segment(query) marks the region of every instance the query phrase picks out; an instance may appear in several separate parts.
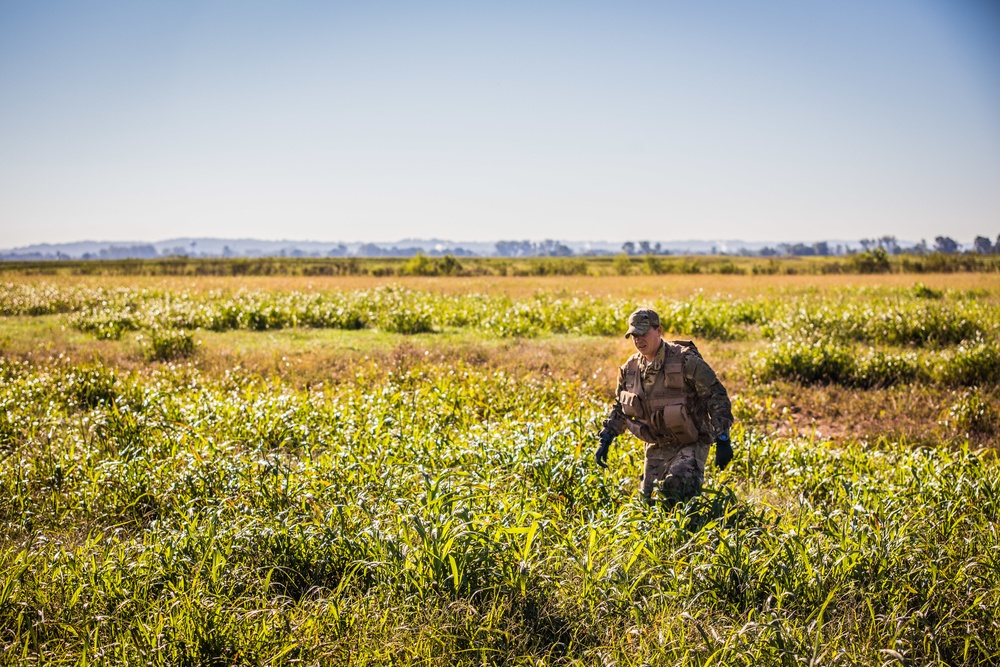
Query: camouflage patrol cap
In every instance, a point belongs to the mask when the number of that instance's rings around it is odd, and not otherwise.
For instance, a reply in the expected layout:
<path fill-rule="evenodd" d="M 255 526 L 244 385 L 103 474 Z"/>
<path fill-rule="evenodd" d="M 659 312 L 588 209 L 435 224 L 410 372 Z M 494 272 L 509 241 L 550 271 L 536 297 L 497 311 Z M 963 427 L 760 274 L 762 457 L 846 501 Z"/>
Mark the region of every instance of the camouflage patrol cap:
<path fill-rule="evenodd" d="M 660 327 L 660 320 L 658 314 L 651 309 L 645 308 L 641 308 L 636 310 L 629 316 L 628 321 L 629 327 L 625 335 L 626 339 L 630 337 L 634 334 L 641 336 L 646 334 L 650 328 Z"/>

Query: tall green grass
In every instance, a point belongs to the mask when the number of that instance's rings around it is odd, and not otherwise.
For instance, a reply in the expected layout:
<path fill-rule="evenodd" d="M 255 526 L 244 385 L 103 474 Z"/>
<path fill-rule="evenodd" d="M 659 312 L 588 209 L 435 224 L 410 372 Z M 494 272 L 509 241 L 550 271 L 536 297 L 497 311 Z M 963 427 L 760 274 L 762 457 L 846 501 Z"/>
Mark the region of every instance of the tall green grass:
<path fill-rule="evenodd" d="M 74 327 L 102 338 L 119 339 L 124 333 L 141 329 L 269 330 L 296 327 L 347 329 L 372 328 L 405 334 L 422 333 L 449 328 L 474 328 L 489 336 L 526 337 L 544 334 L 620 335 L 626 315 L 639 305 L 652 305 L 660 314 L 666 331 L 715 340 L 768 339 L 822 340 L 913 347 L 951 346 L 979 338 L 994 337 L 1000 328 L 1000 311 L 992 301 L 957 293 L 939 294 L 921 288 L 868 290 L 847 289 L 820 296 L 810 295 L 788 299 L 775 296 L 743 299 L 697 295 L 685 300 L 655 300 L 650 304 L 587 296 L 565 297 L 544 293 L 522 300 L 479 294 L 449 295 L 390 287 L 344 292 L 291 292 L 245 291 L 198 294 L 120 289 L 85 289 L 9 283 L 0 287 L 0 315 L 29 315 L 65 313 Z"/>
<path fill-rule="evenodd" d="M 994 664 L 1000 656 L 1000 532 L 1000 469 L 995 456 L 961 447 L 924 450 L 889 441 L 873 446 L 770 437 L 745 420 L 736 427 L 737 458 L 725 472 L 710 471 L 707 493 L 674 511 L 645 506 L 634 498 L 642 448 L 624 437 L 613 447 L 610 471 L 597 470 L 588 459 L 603 401 L 582 383 L 526 378 L 456 366 L 425 365 L 403 372 L 373 364 L 359 369 L 353 382 L 305 392 L 237 372 L 213 380 L 186 364 L 167 364 L 143 374 L 128 374 L 95 364 L 32 364 L 0 358 L 0 527 L 0 662 L 8 664 L 682 664 Z"/>
<path fill-rule="evenodd" d="M 889 351 L 817 341 L 787 341 L 774 343 L 760 351 L 755 351 L 747 365 L 748 371 L 757 381 L 767 382 L 779 379 L 793 380 L 807 384 L 832 383 L 865 388 L 882 387 L 915 382 L 933 383 L 951 386 L 995 385 L 1000 382 L 1000 346 L 996 339 L 978 339 L 951 349 L 918 352 L 910 350 Z"/>

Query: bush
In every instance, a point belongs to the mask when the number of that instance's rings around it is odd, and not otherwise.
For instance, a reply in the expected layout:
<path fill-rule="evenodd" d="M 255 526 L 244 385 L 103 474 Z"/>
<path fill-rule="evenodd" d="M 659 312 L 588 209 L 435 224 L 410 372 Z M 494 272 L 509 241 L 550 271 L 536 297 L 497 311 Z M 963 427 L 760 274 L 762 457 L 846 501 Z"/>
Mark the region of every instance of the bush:
<path fill-rule="evenodd" d="M 56 390 L 72 404 L 85 409 L 92 409 L 101 405 L 111 404 L 118 397 L 117 382 L 117 377 L 114 372 L 102 365 L 82 365 L 74 368 L 61 377 Z"/>
<path fill-rule="evenodd" d="M 149 331 L 148 337 L 140 337 L 140 343 L 143 347 L 145 357 L 151 361 L 170 361 L 190 357 L 195 352 L 195 344 L 192 335 L 182 330 L 177 330 L 155 327 Z"/>
<path fill-rule="evenodd" d="M 994 384 L 1000 381 L 1000 348 L 996 341 L 987 341 L 981 339 L 971 345 L 960 345 L 951 357 L 944 360 L 938 371 L 938 378 L 942 383 L 961 386 L 970 386 L 988 384 Z"/>
<path fill-rule="evenodd" d="M 947 410 L 942 419 L 942 423 L 956 430 L 972 434 L 988 435 L 996 431 L 1000 417 L 995 407 L 985 401 L 977 390 L 967 390 L 961 394 L 958 400 Z"/>
<path fill-rule="evenodd" d="M 919 282 L 914 285 L 910 291 L 914 297 L 924 299 L 941 299 L 943 295 L 943 292 L 939 290 L 935 290 Z"/>
<path fill-rule="evenodd" d="M 849 351 L 845 348 L 827 343 L 809 343 L 791 342 L 773 345 L 762 354 L 757 355 L 753 360 L 753 376 L 760 381 L 769 381 L 777 379 L 788 379 L 807 384 L 818 383 L 831 383 L 850 384 L 853 380 L 855 363 Z"/>
<path fill-rule="evenodd" d="M 851 256 L 849 259 L 849 265 L 853 271 L 864 274 L 887 273 L 891 271 L 891 267 L 888 254 L 884 248 L 877 248 L 876 249 Z"/>
<path fill-rule="evenodd" d="M 914 353 L 892 354 L 877 350 L 870 350 L 866 356 L 855 361 L 855 366 L 852 371 L 850 384 L 864 388 L 886 387 L 921 379 L 926 376 L 922 372 L 924 368 Z"/>
<path fill-rule="evenodd" d="M 612 262 L 613 271 L 618 275 L 628 275 L 632 273 L 632 264 L 631 260 L 625 252 L 615 256 Z"/>
<path fill-rule="evenodd" d="M 453 255 L 446 255 L 439 259 L 431 259 L 419 251 L 416 256 L 406 262 L 399 270 L 400 275 L 423 276 L 436 276 L 443 275 L 447 276 L 458 275 L 462 270 L 462 265 Z"/>

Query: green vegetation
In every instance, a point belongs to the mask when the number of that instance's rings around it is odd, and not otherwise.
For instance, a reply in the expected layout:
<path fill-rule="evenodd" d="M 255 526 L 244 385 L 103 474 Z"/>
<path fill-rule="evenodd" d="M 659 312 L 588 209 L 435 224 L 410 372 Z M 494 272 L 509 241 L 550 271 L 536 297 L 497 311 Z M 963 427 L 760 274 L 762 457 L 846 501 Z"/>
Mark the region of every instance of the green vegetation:
<path fill-rule="evenodd" d="M 1000 383 L 1000 348 L 994 339 L 989 341 L 980 340 L 945 352 L 918 353 L 913 351 L 894 353 L 869 348 L 845 347 L 827 343 L 790 342 L 774 344 L 756 355 L 750 365 L 754 377 L 759 381 L 770 381 L 781 378 L 807 383 L 832 382 L 855 387 L 884 387 L 902 383 L 931 382 L 952 386 L 965 386 Z"/>
<path fill-rule="evenodd" d="M 398 375 L 373 366 L 359 370 L 356 383 L 325 391 L 301 391 L 233 374 L 216 382 L 183 365 L 144 376 L 119 374 L 100 366 L 32 365 L 3 363 L 4 465 L 0 474 L 3 584 L 0 588 L 0 646 L 5 662 L 201 664 L 436 662 L 507 663 L 531 656 L 553 662 L 681 663 L 774 664 L 822 657 L 825 664 L 872 663 L 884 655 L 923 664 L 986 664 L 997 657 L 1000 590 L 995 522 L 1000 509 L 1000 469 L 994 457 L 961 450 L 838 447 L 806 438 L 776 440 L 755 429 L 743 404 L 742 456 L 699 498 L 673 513 L 648 508 L 634 501 L 636 453 L 621 449 L 611 473 L 601 473 L 585 460 L 599 406 L 583 385 L 429 367 Z"/>
<path fill-rule="evenodd" d="M 590 455 L 609 391 L 582 341 L 620 341 L 622 321 L 635 302 L 580 294 L 539 293 L 526 298 L 384 287 L 339 292 L 129 289 L 14 282 L 0 286 L 0 651 L 0 664 L 103 665 L 491 664 L 988 665 L 1000 661 L 1000 464 L 993 449 L 977 449 L 1000 433 L 1000 313 L 996 294 L 917 286 L 843 289 L 734 299 L 723 295 L 653 300 L 669 330 L 716 352 L 735 402 L 737 458 L 726 471 L 709 470 L 707 492 L 679 508 L 647 507 L 635 499 L 642 452 L 630 435 L 615 442 L 608 471 L 593 467 Z M 850 410 L 850 400 L 888 406 L 904 399 L 903 388 L 913 392 L 912 405 L 933 402 L 925 438 L 913 442 L 886 429 L 830 440 L 794 426 L 783 397 L 804 391 L 803 407 Z M 273 336 L 285 347 L 269 355 L 301 353 L 310 332 L 332 337 L 369 336 L 375 341 L 338 370 L 329 356 L 316 357 L 310 377 L 330 377 L 321 384 L 295 383 L 294 370 L 264 373 L 236 355 L 223 367 L 206 364 L 206 344 Z M 546 351 L 540 372 L 515 372 L 484 363 L 488 344 L 504 357 Z M 65 342 L 20 340 L 65 326 L 80 356 Z M 460 337 L 463 346 L 483 342 L 461 360 L 447 341 Z M 585 372 L 571 376 L 550 369 L 582 363 Z M 859 421 L 862 406 L 835 419 Z"/>
<path fill-rule="evenodd" d="M 410 258 L 399 257 L 209 258 L 176 257 L 157 259 L 27 261 L 0 261 L 0 273 L 23 275 L 143 276 L 491 276 L 680 274 L 734 274 L 759 275 L 993 272 L 1000 271 L 1000 255 L 945 253 L 918 255 L 890 255 L 880 248 L 853 255 L 842 256 L 776 257 L 768 258 L 718 255 L 677 256 L 673 255 L 629 255 L 586 257 L 463 257 L 459 260 L 449 255 L 434 258 L 421 255 Z"/>
<path fill-rule="evenodd" d="M 471 328 L 499 337 L 530 336 L 542 333 L 571 333 L 589 335 L 613 335 L 619 332 L 621 321 L 634 306 L 633 302 L 582 296 L 566 298 L 541 293 L 526 301 L 480 294 L 450 295 L 392 287 L 346 292 L 277 292 L 261 291 L 213 292 L 199 295 L 119 288 L 60 289 L 48 284 L 30 285 L 8 283 L 0 286 L 0 315 L 28 315 L 70 313 L 73 326 L 102 338 L 119 339 L 125 332 L 155 327 L 224 331 L 234 329 L 264 330 L 297 327 L 349 329 L 371 328 L 400 333 L 418 333 L 450 327 Z M 652 302 L 669 332 L 721 340 L 749 339 L 760 335 L 773 339 L 854 341 L 890 345 L 951 345 L 995 334 L 1000 326 L 1000 314 L 994 304 L 985 304 L 971 295 L 955 292 L 946 298 L 928 299 L 921 290 L 878 290 L 856 289 L 821 297 L 739 299 L 697 296 L 684 300 L 656 300 Z"/>

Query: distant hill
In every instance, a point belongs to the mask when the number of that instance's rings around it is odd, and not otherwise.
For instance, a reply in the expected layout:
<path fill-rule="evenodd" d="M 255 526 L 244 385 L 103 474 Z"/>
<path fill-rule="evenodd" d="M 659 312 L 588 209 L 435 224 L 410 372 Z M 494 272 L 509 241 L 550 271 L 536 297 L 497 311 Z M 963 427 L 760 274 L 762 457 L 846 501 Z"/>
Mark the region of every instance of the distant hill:
<path fill-rule="evenodd" d="M 278 240 L 203 238 L 183 237 L 154 242 L 128 241 L 81 241 L 57 244 L 39 244 L 0 250 L 0 260 L 107 259 L 152 258 L 176 256 L 197 257 L 409 257 L 421 252 L 434 257 L 449 254 L 461 257 L 478 256 L 579 256 L 620 254 L 623 250 L 623 243 L 600 241 L 570 241 L 548 240 L 539 242 L 523 240 L 487 242 L 457 242 L 440 239 L 423 239 L 407 238 L 394 243 L 349 243 L 302 240 Z M 635 243 L 629 248 L 633 254 L 812 254 L 821 244 L 811 243 L 748 242 L 740 240 L 690 240 Z M 814 254 L 840 254 L 861 249 L 859 241 L 830 240 L 821 243 L 823 251 Z M 899 246 L 908 247 L 914 244 L 900 241 Z"/>

